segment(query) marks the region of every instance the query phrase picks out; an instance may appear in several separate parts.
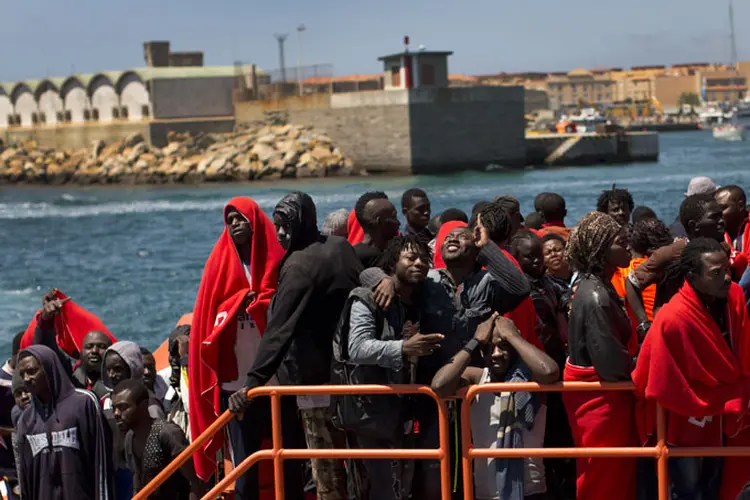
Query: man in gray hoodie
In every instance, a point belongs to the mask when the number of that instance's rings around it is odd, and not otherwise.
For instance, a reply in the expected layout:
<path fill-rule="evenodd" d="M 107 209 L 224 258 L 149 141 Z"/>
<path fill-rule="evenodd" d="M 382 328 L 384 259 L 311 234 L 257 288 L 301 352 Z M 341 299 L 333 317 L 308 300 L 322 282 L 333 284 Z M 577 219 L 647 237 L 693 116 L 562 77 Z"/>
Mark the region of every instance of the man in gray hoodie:
<path fill-rule="evenodd" d="M 104 415 L 109 425 L 112 435 L 113 461 L 115 473 L 115 494 L 116 500 L 129 499 L 133 496 L 133 477 L 132 472 L 128 470 L 124 452 L 124 445 L 125 433 L 120 430 L 114 415 L 111 397 L 114 387 L 122 381 L 128 379 L 143 380 L 144 368 L 140 347 L 136 343 L 129 341 L 118 341 L 105 351 L 103 359 L 102 382 L 109 391 L 101 400 Z M 165 415 L 161 406 L 152 395 L 149 404 L 149 415 L 155 419 L 164 419 Z"/>
<path fill-rule="evenodd" d="M 32 403 L 22 411 L 17 421 L 17 441 L 21 489 L 23 498 L 37 500 L 110 500 L 110 477 L 109 459 L 107 455 L 108 439 L 101 418 L 101 411 L 92 393 L 74 387 L 57 354 L 46 346 L 34 345 L 21 351 L 18 360 L 18 370 L 26 388 L 32 396 Z"/>

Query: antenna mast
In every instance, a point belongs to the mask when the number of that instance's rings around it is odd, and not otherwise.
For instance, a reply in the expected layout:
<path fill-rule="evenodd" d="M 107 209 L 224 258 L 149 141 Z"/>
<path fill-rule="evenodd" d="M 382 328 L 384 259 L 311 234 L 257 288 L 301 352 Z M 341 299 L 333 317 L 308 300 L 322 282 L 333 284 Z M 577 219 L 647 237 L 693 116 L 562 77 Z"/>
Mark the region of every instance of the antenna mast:
<path fill-rule="evenodd" d="M 737 63 L 738 59 L 736 43 L 735 31 L 733 9 L 733 5 L 731 0 L 730 0 L 729 5 L 729 16 L 731 39 L 730 38 L 731 46 L 731 50 L 732 64 L 736 70 L 737 68 Z"/>
<path fill-rule="evenodd" d="M 274 36 L 277 40 L 279 47 L 279 60 L 281 81 L 286 83 L 286 73 L 284 53 L 284 44 L 288 35 L 289 34 L 275 34 Z"/>

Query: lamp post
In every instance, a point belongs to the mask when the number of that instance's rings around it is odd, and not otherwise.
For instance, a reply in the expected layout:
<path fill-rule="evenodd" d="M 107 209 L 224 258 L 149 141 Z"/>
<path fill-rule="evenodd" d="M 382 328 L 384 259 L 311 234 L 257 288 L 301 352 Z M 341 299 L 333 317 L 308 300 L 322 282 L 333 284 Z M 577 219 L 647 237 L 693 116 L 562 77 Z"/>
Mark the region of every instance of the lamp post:
<path fill-rule="evenodd" d="M 298 82 L 299 94 L 301 97 L 303 94 L 302 68 L 302 42 L 301 40 L 302 32 L 306 30 L 305 24 L 301 24 L 297 27 L 298 43 L 298 50 L 297 73 L 297 78 Z"/>

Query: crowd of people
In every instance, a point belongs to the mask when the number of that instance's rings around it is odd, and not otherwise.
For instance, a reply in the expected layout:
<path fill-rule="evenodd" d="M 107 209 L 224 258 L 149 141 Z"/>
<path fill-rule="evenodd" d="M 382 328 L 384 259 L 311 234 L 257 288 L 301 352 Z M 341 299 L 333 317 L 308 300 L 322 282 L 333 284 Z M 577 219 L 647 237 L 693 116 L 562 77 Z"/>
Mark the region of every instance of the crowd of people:
<path fill-rule="evenodd" d="M 158 372 L 154 354 L 133 342 L 116 338 L 97 317 L 55 289 L 42 297 L 42 306 L 27 329 L 14 337 L 12 357 L 0 370 L 1 426 L 10 433 L 0 444 L 0 461 L 7 497 L 40 500 L 130 499 L 227 410 L 236 416 L 149 498 L 199 498 L 232 467 L 268 444 L 271 434 L 269 398 L 247 398 L 248 390 L 265 385 L 422 384 L 448 400 L 452 492 L 456 499 L 469 487 L 480 500 L 647 500 L 657 498 L 656 460 L 625 457 L 475 459 L 472 484 L 461 484 L 460 406 L 470 404 L 471 440 L 477 448 L 641 447 L 655 445 L 657 404 L 666 409 L 666 443 L 676 448 L 750 445 L 750 266 L 750 227 L 745 192 L 738 186 L 717 186 L 706 176 L 691 180 L 675 222 L 668 226 L 647 206 L 636 206 L 632 193 L 615 186 L 601 193 L 594 210 L 568 228 L 565 198 L 549 191 L 535 196 L 534 212 L 523 218 L 518 200 L 508 194 L 477 203 L 470 214 L 454 208 L 433 215 L 427 192 L 409 188 L 400 199 L 403 228 L 395 205 L 384 192 L 365 192 L 352 209 L 329 213 L 319 230 L 316 207 L 310 195 L 292 191 L 278 202 L 270 219 L 251 198 L 239 197 L 228 201 L 223 212 L 224 229 L 206 262 L 192 313 L 185 315 L 168 338 L 169 365 Z M 302 395 L 280 399 L 284 448 L 433 449 L 439 447 L 438 408 L 426 395 Z M 440 499 L 441 474 L 438 460 L 348 459 L 284 460 L 286 499 Z M 750 457 L 670 457 L 669 478 L 672 499 L 750 499 Z M 471 402 L 452 397 L 467 386 L 497 382 L 633 381 L 636 391 L 532 392 L 482 393 Z M 268 469 L 253 467 L 234 484 L 235 499 L 268 498 Z"/>

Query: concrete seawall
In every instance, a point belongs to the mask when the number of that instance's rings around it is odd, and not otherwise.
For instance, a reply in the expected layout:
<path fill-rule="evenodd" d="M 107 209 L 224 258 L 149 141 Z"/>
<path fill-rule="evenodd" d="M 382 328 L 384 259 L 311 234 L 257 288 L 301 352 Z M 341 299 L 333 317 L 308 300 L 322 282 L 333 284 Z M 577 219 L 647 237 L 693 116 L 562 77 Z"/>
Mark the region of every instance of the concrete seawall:
<path fill-rule="evenodd" d="M 200 133 L 228 133 L 234 129 L 235 120 L 233 116 L 223 117 L 215 117 L 165 120 L 155 119 L 139 121 L 117 121 L 109 123 L 60 124 L 47 126 L 27 127 L 6 129 L 0 133 L 0 139 L 7 144 L 13 144 L 33 140 L 43 147 L 59 149 L 77 149 L 90 147 L 95 141 L 115 142 L 137 133 L 148 139 L 151 144 L 158 147 L 163 147 L 167 145 L 167 135 L 169 131 L 181 133 L 188 132 L 194 135 Z"/>
<path fill-rule="evenodd" d="M 262 119 L 264 112 L 278 110 L 287 112 L 290 123 L 313 126 L 331 136 L 338 146 L 358 164 L 373 173 L 432 174 L 484 167 L 491 163 L 522 166 L 526 158 L 526 144 L 524 140 L 524 92 L 522 87 L 479 87 L 475 88 L 433 88 L 358 92 L 316 96 L 307 96 L 276 100 L 237 102 L 234 108 L 238 124 Z"/>
<path fill-rule="evenodd" d="M 653 162 L 658 161 L 659 151 L 659 138 L 657 133 L 649 132 L 631 132 L 622 134 L 554 134 L 530 136 L 526 138 L 527 150 L 527 164 L 537 166 L 570 165 L 589 165 L 607 163 Z"/>

